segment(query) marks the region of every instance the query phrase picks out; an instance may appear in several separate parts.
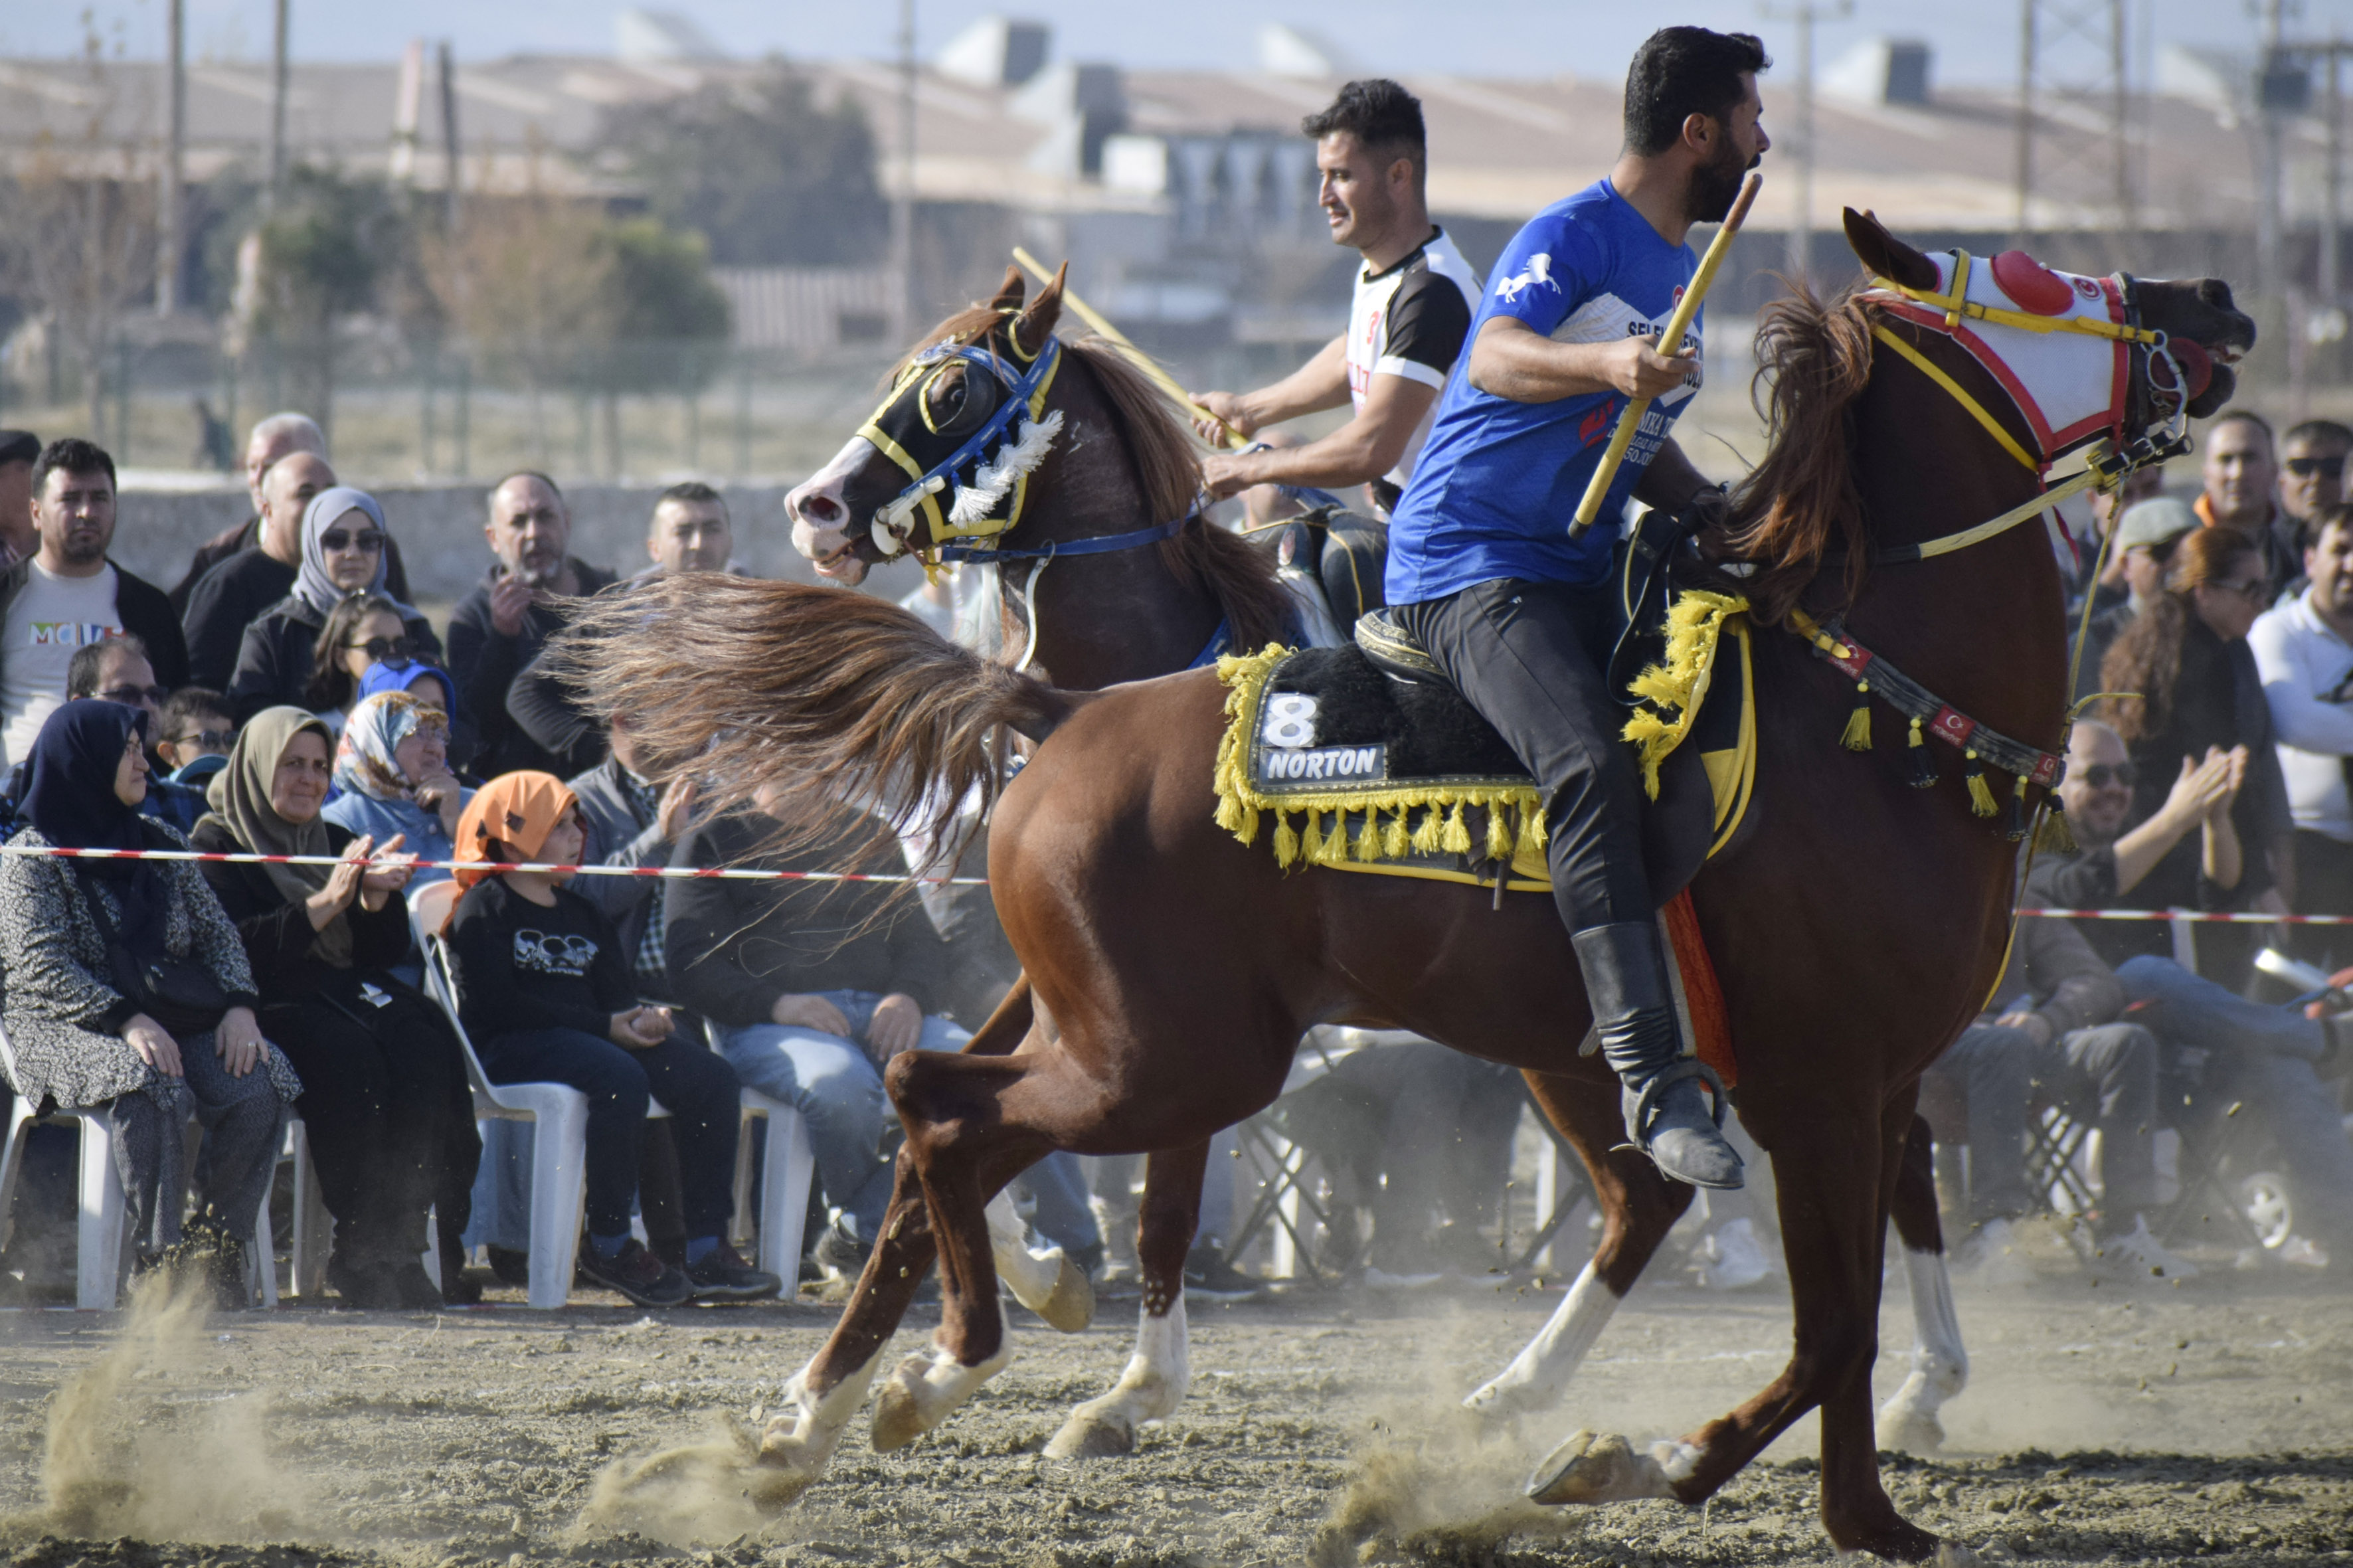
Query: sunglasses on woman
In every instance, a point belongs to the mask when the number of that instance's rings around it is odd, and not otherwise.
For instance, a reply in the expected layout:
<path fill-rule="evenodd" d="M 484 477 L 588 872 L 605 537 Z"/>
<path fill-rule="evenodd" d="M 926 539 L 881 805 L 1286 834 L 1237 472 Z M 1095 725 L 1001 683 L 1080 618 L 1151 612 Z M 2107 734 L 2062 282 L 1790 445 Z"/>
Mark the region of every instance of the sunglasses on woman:
<path fill-rule="evenodd" d="M 354 533 L 339 528 L 322 532 L 320 542 L 323 552 L 333 553 L 354 548 L 365 552 L 375 552 L 382 550 L 385 536 L 381 531 L 364 530 Z"/>
<path fill-rule="evenodd" d="M 385 663 L 406 662 L 414 654 L 415 640 L 406 634 L 396 637 L 370 638 L 364 641 L 346 643 L 346 649 L 366 652 L 373 662 Z"/>
<path fill-rule="evenodd" d="M 2118 787 L 2130 788 L 2137 780 L 2137 769 L 2134 763 L 2126 762 L 2115 764 L 2093 764 L 2077 771 L 2074 775 L 2081 778 L 2094 790 L 2105 790 L 2113 784 Z"/>

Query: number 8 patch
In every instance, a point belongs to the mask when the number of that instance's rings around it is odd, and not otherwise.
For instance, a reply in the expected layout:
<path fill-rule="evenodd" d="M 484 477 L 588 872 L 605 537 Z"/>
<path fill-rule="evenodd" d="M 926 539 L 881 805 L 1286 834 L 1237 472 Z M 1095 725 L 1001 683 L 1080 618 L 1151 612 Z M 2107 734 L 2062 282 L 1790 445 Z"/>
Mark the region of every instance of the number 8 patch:
<path fill-rule="evenodd" d="M 1318 703 L 1314 696 L 1297 693 L 1278 693 L 1267 698 L 1260 736 L 1266 744 L 1283 748 L 1303 748 L 1313 744 Z"/>

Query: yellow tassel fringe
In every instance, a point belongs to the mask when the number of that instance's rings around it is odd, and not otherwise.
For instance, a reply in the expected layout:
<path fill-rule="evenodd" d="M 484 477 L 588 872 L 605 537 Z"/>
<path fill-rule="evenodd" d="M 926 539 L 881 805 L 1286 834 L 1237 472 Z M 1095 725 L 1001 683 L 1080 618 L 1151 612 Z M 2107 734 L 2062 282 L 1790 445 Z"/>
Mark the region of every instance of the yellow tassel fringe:
<path fill-rule="evenodd" d="M 1841 739 L 1841 744 L 1846 749 L 1856 752 L 1868 752 L 1873 749 L 1868 682 L 1857 682 L 1858 703 L 1851 714 Z"/>
<path fill-rule="evenodd" d="M 1646 791 L 1651 800 L 1659 797 L 1659 767 L 1685 736 L 1699 710 L 1725 620 L 1749 608 L 1746 598 L 1694 589 L 1683 591 L 1669 612 L 1663 664 L 1649 667 L 1630 683 L 1632 692 L 1652 706 L 1636 709 L 1622 729 L 1622 737 L 1637 746 Z"/>

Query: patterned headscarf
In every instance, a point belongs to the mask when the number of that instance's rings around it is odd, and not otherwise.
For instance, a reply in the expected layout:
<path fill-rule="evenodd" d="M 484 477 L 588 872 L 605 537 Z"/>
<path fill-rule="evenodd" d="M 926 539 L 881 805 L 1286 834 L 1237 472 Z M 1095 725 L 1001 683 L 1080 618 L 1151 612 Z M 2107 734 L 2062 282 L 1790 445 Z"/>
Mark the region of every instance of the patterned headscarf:
<path fill-rule="evenodd" d="M 338 789 L 381 801 L 410 802 L 415 780 L 407 778 L 397 760 L 397 747 L 419 729 L 434 724 L 447 730 L 448 715 L 403 690 L 394 689 L 365 697 L 351 711 L 335 752 L 333 782 Z"/>
<path fill-rule="evenodd" d="M 532 770 L 502 774 L 481 788 L 463 812 L 456 837 L 456 858 L 461 861 L 494 862 L 501 858 L 493 852 L 493 843 L 502 841 L 529 858 L 536 855 L 555 826 L 576 804 L 573 792 L 553 774 Z M 460 868 L 453 874 L 460 889 L 470 889 L 491 874 L 486 870 Z"/>
<path fill-rule="evenodd" d="M 389 537 L 381 507 L 372 496 L 353 487 L 336 486 L 319 493 L 307 507 L 301 524 L 301 558 L 292 595 L 323 618 L 349 594 L 336 585 L 327 570 L 321 538 L 326 531 L 355 513 Z M 375 576 L 363 591 L 389 598 L 385 587 L 389 554 L 388 543 L 377 552 Z M 404 621 L 417 619 L 417 611 L 402 604 L 397 606 Z"/>
<path fill-rule="evenodd" d="M 386 691 L 407 691 L 412 689 L 416 681 L 429 675 L 439 682 L 448 699 L 449 715 L 453 720 L 458 710 L 459 690 L 453 678 L 445 670 L 436 666 L 411 660 L 396 667 L 384 662 L 372 663 L 362 675 L 357 686 L 358 696 L 364 698 Z"/>

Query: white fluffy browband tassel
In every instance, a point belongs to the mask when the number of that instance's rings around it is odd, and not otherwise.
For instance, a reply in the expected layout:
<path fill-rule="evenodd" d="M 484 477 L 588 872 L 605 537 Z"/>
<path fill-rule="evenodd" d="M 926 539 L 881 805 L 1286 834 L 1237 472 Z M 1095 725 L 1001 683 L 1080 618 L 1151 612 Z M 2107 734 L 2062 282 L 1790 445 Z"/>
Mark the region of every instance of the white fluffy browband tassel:
<path fill-rule="evenodd" d="M 976 470 L 974 485 L 958 487 L 949 515 L 951 524 L 964 527 L 986 519 L 1005 499 L 1018 479 L 1034 470 L 1044 459 L 1063 426 L 1063 412 L 1055 409 L 1043 419 L 1026 422 L 1017 441 L 1000 450 L 996 465 L 982 463 Z"/>

